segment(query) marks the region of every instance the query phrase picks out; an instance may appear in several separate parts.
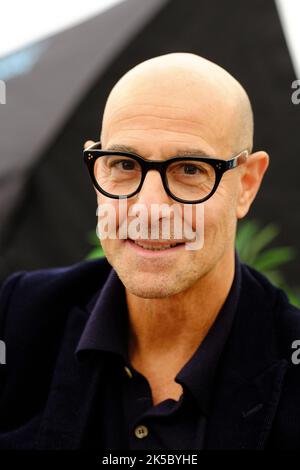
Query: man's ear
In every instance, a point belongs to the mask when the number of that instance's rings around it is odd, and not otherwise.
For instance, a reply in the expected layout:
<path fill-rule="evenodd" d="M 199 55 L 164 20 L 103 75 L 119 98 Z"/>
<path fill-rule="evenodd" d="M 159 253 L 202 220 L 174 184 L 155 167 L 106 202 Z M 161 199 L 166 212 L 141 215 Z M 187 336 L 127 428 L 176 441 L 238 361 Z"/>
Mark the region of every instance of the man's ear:
<path fill-rule="evenodd" d="M 237 204 L 236 213 L 237 218 L 240 219 L 244 217 L 248 212 L 253 201 L 258 191 L 262 181 L 265 172 L 268 167 L 269 163 L 269 157 L 267 153 L 263 151 L 258 151 L 248 156 L 247 160 L 241 167 L 240 183 L 240 187 Z"/>
<path fill-rule="evenodd" d="M 84 150 L 88 148 L 90 146 L 95 143 L 93 140 L 87 140 L 84 144 L 83 146 Z"/>

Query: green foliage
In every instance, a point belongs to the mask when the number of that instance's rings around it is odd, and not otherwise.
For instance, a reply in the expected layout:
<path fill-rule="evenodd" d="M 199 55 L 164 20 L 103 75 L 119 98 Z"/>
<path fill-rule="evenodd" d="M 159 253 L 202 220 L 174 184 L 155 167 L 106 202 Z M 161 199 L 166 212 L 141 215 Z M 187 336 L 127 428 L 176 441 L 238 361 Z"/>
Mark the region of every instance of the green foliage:
<path fill-rule="evenodd" d="M 300 294 L 299 289 L 292 289 L 288 286 L 280 269 L 282 265 L 296 258 L 296 251 L 291 247 L 286 246 L 280 247 L 269 247 L 279 233 L 279 228 L 274 224 L 269 224 L 262 228 L 258 222 L 253 220 L 248 220 L 239 222 L 236 240 L 236 247 L 241 260 L 262 273 L 275 285 L 283 289 L 287 294 L 291 302 L 300 308 Z"/>
<path fill-rule="evenodd" d="M 101 246 L 99 238 L 98 238 L 96 233 L 93 231 L 91 231 L 88 235 L 88 240 L 90 244 L 94 247 L 90 252 L 85 259 L 89 260 L 94 259 L 100 258 L 105 256 L 104 252 Z"/>

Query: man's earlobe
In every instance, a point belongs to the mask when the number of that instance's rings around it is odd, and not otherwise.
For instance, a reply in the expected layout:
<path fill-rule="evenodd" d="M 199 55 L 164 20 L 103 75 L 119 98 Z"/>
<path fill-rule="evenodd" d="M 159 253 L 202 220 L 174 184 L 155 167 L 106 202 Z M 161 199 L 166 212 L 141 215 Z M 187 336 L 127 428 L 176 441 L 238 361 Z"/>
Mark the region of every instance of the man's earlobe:
<path fill-rule="evenodd" d="M 249 155 L 241 174 L 240 188 L 240 192 L 238 196 L 236 215 L 238 219 L 243 218 L 247 214 L 256 195 L 260 187 L 264 174 L 268 167 L 269 163 L 269 155 L 264 151 L 259 151 Z"/>

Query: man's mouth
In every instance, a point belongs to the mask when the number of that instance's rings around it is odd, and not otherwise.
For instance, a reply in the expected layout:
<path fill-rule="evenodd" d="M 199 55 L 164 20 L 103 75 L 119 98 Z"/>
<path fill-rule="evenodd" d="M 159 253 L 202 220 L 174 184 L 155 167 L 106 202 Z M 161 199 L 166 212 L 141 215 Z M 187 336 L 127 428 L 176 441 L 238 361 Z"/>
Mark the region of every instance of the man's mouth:
<path fill-rule="evenodd" d="M 172 243 L 155 241 L 155 242 L 140 240 L 136 240 L 128 239 L 130 242 L 144 249 L 151 251 L 162 251 L 168 249 L 174 248 L 180 245 L 184 245 L 184 242 L 180 242 Z"/>

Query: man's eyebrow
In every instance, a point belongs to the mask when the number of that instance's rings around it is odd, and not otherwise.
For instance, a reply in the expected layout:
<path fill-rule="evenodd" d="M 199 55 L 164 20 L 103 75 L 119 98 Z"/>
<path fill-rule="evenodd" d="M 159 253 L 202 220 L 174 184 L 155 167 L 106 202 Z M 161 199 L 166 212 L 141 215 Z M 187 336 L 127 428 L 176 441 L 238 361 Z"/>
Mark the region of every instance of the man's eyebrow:
<path fill-rule="evenodd" d="M 196 149 L 191 149 L 181 150 L 177 153 L 175 155 L 171 155 L 170 158 L 180 157 L 193 156 L 201 156 L 209 158 L 215 158 L 212 155 L 203 150 L 198 148 L 199 149 L 194 148 Z M 106 150 L 115 151 L 126 152 L 138 154 L 140 153 L 134 148 L 130 146 L 124 145 L 120 145 L 116 144 L 111 146 Z"/>
<path fill-rule="evenodd" d="M 122 145 L 121 145 L 116 144 L 111 146 L 106 150 L 113 151 L 127 152 L 132 153 L 138 153 L 133 147 Z"/>

